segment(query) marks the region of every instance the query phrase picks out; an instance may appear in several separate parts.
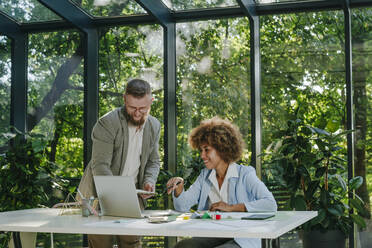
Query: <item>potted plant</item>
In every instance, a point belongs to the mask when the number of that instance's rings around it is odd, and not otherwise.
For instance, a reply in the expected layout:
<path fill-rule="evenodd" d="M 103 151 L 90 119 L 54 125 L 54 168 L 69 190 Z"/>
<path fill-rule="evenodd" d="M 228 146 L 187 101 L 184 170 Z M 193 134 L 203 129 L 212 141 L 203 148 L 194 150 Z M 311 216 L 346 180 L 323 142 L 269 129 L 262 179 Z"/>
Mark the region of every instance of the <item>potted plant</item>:
<path fill-rule="evenodd" d="M 354 223 L 363 228 L 367 225 L 363 218 L 367 213 L 362 200 L 354 192 L 363 182 L 363 177 L 354 177 L 348 182 L 343 178 L 347 178 L 346 161 L 343 157 L 345 151 L 340 145 L 345 135 L 351 132 L 330 133 L 322 129 L 307 125 L 296 116 L 288 122 L 287 128 L 274 133 L 276 140 L 271 144 L 263 155 L 265 169 L 275 173 L 276 183 L 288 189 L 290 196 L 286 207 L 299 211 L 305 210 L 312 211 L 318 211 L 318 216 L 302 226 L 304 248 L 311 247 L 345 247 L 346 238 Z M 348 194 L 352 194 L 353 198 L 348 199 Z"/>
<path fill-rule="evenodd" d="M 50 204 L 50 199 L 54 197 L 55 188 L 60 188 L 58 181 L 54 174 L 56 165 L 48 161 L 45 155 L 47 141 L 43 135 L 31 133 L 25 134 L 18 131 L 14 133 L 5 133 L 1 135 L 8 140 L 10 145 L 5 153 L 0 155 L 0 212 L 23 209 L 28 209 Z M 10 233 L 0 233 L 0 247 L 7 247 L 10 237 Z M 36 233 L 31 235 L 32 241 L 27 241 L 27 247 L 35 247 L 36 237 Z M 26 242 L 22 242 L 22 246 L 26 247 Z M 21 237 L 26 235 L 21 234 Z"/>

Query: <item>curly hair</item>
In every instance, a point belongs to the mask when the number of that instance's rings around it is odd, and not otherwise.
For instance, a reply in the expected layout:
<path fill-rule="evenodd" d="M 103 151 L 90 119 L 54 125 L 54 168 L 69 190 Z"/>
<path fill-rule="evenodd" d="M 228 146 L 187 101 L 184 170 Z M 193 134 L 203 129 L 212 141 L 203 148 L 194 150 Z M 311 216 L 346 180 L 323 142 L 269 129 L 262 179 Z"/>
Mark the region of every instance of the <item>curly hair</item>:
<path fill-rule="evenodd" d="M 237 161 L 241 158 L 244 147 L 244 142 L 241 134 L 237 126 L 236 126 L 229 121 L 222 119 L 218 117 L 213 117 L 213 118 L 202 121 L 199 126 L 193 129 L 190 134 L 188 141 L 192 149 L 196 149 L 200 150 L 201 146 L 206 144 L 213 147 L 224 162 L 229 163 Z"/>

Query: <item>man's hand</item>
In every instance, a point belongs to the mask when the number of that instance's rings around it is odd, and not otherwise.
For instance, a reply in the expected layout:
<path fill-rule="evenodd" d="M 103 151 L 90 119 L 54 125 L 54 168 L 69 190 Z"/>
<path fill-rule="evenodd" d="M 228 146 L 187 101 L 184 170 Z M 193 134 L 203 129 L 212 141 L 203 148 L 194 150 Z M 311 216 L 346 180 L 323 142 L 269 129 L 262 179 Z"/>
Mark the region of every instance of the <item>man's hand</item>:
<path fill-rule="evenodd" d="M 151 192 L 155 192 L 155 185 L 154 185 L 150 183 L 145 183 L 143 187 L 143 190 Z M 141 196 L 143 199 L 147 199 L 153 196 L 152 194 L 141 194 Z"/>

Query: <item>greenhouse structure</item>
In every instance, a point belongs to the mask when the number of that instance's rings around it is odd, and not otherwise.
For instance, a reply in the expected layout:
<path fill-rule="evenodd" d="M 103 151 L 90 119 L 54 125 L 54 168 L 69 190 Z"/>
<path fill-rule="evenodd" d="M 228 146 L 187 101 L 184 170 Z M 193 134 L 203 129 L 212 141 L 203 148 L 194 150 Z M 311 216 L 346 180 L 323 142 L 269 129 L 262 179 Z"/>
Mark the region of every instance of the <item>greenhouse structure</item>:
<path fill-rule="evenodd" d="M 146 80 L 151 84 L 153 98 L 150 114 L 161 122 L 159 149 L 161 165 L 156 187 L 157 194 L 148 200 L 148 209 L 173 209 L 172 197 L 165 194 L 167 180 L 174 176 L 184 177 L 186 189 L 192 184 L 205 166 L 197 151 L 193 151 L 188 144 L 189 132 L 203 120 L 218 116 L 235 124 L 243 135 L 245 146 L 239 164 L 255 167 L 257 175 L 274 195 L 279 211 L 318 211 L 317 217 L 276 239 L 262 241 L 262 247 L 303 247 L 305 232 L 337 230 L 346 236 L 346 248 L 366 248 L 372 246 L 371 202 L 372 198 L 372 0 L 1 0 L 0 8 L 0 212 L 51 206 L 74 201 L 79 182 L 91 158 L 92 150 L 92 130 L 98 119 L 113 109 L 123 106 L 123 94 L 128 81 L 137 78 Z M 86 234 L 37 233 L 34 247 L 88 247 Z M 178 237 L 142 236 L 142 247 L 173 247 Z M 8 247 L 9 242 L 17 247 L 27 247 L 20 238 L 21 232 L 3 232 L 0 222 L 0 247 Z"/>

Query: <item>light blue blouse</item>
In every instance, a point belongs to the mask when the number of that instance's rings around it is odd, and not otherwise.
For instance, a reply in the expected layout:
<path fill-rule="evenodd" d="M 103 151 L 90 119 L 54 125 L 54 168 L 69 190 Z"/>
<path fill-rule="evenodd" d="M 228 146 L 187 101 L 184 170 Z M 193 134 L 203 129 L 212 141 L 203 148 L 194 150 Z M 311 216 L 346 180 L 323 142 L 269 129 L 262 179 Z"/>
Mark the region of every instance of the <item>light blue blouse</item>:
<path fill-rule="evenodd" d="M 228 182 L 228 204 L 234 204 L 243 203 L 245 206 L 248 212 L 275 212 L 277 209 L 277 204 L 272 194 L 263 183 L 259 180 L 253 167 L 235 164 L 238 172 L 238 177 L 231 177 Z M 185 212 L 189 211 L 191 207 L 197 204 L 198 205 L 197 210 L 208 210 L 209 206 L 208 201 L 208 195 L 211 189 L 212 183 L 208 178 L 212 170 L 204 168 L 196 180 L 187 191 L 183 191 L 178 197 L 173 196 L 173 200 L 174 206 L 177 211 Z M 261 248 L 261 239 L 248 238 L 250 239 L 235 238 L 235 241 L 243 248 Z"/>

